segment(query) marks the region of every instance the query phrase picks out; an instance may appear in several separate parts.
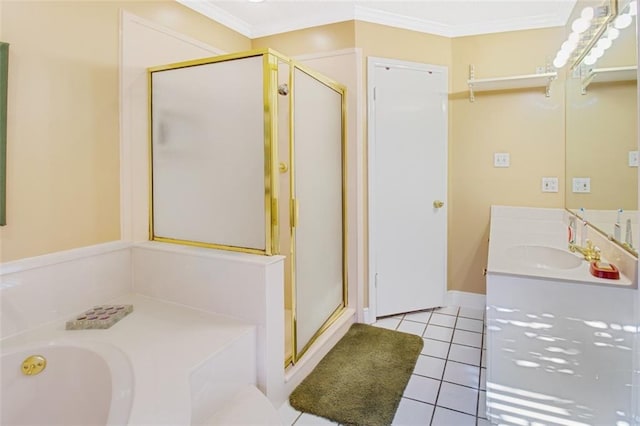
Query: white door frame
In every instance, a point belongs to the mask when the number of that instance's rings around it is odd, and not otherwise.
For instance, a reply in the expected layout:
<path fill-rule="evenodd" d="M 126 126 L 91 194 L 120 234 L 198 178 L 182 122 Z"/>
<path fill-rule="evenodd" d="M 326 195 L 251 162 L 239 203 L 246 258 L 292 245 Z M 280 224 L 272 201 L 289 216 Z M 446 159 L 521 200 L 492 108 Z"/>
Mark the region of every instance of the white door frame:
<path fill-rule="evenodd" d="M 365 319 L 366 323 L 375 323 L 377 315 L 376 263 L 373 255 L 376 253 L 376 242 L 372 227 L 375 222 L 375 211 L 376 202 L 373 182 L 375 181 L 375 156 L 376 152 L 375 129 L 375 102 L 374 104 L 375 70 L 376 66 L 385 66 L 399 68 L 414 69 L 422 71 L 435 71 L 444 73 L 448 85 L 448 67 L 379 57 L 368 57 L 367 72 L 367 111 L 368 169 L 367 187 L 368 201 L 368 227 L 367 231 L 368 241 L 368 290 L 369 296 L 368 311 Z M 446 177 L 447 192 L 448 194 L 448 160 L 444 167 Z M 447 284 L 447 259 L 445 255 L 445 293 Z M 445 131 L 445 142 L 448 148 L 448 124 Z M 445 236 L 445 252 L 447 249 L 447 240 Z M 447 226 L 448 219 L 444 225 Z M 448 113 L 448 104 L 446 108 Z M 447 235 L 447 229 L 444 234 Z"/>

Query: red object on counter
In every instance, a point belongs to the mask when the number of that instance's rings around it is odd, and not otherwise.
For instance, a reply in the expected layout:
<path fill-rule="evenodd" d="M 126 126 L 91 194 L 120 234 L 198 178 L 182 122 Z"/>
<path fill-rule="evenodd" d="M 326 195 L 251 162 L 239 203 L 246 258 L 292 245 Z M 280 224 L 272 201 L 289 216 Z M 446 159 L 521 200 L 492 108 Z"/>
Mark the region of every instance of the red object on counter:
<path fill-rule="evenodd" d="M 590 273 L 594 276 L 599 278 L 612 279 L 616 280 L 620 278 L 619 271 L 615 265 L 606 262 L 596 261 L 592 261 L 590 267 Z"/>

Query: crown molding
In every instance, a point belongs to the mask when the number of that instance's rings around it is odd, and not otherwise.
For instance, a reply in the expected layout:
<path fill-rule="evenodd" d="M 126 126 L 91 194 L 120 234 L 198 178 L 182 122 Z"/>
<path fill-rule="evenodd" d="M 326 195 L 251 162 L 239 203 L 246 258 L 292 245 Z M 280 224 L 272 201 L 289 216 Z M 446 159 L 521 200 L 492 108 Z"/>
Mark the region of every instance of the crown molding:
<path fill-rule="evenodd" d="M 212 1 L 186 0 L 175 0 L 179 3 L 215 21 L 249 38 L 253 38 L 251 25 L 245 21 L 235 16 L 216 6 Z"/>
<path fill-rule="evenodd" d="M 354 13 L 354 19 L 367 22 L 373 23 L 420 32 L 448 37 L 452 37 L 454 27 L 433 21 L 424 20 L 402 15 L 361 6 L 355 4 Z"/>
<path fill-rule="evenodd" d="M 555 14 L 552 15 L 542 15 L 532 16 L 521 19 L 517 19 L 499 20 L 470 25 L 462 25 L 454 27 L 449 37 L 457 37 L 496 33 L 556 27 L 564 27 L 567 20 Z"/>
<path fill-rule="evenodd" d="M 260 25 L 251 25 L 247 22 L 229 13 L 214 4 L 213 0 L 176 0 L 176 1 L 245 36 L 252 39 L 323 25 L 352 20 L 358 20 L 435 35 L 451 38 L 465 36 L 564 26 L 567 18 L 557 14 L 538 15 L 520 19 L 506 19 L 467 25 L 449 25 L 434 21 L 419 19 L 359 5 L 350 6 L 346 3 L 339 9 L 328 8 L 322 13 L 315 13 L 307 16 L 303 19 L 292 20 L 288 17 L 278 22 L 266 22 Z"/>
<path fill-rule="evenodd" d="M 513 31 L 562 26 L 566 25 L 566 20 L 557 14 L 533 16 L 521 19 L 506 19 L 467 25 L 448 25 L 433 21 L 419 19 L 360 6 L 355 6 L 354 19 L 383 25 L 452 38 L 466 36 Z"/>

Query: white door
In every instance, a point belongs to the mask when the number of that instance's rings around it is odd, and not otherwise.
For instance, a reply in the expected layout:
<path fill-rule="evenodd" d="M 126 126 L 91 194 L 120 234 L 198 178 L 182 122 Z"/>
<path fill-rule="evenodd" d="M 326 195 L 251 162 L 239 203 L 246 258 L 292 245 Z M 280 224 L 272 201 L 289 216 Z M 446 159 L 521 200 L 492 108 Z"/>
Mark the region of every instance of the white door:
<path fill-rule="evenodd" d="M 443 305 L 446 291 L 447 221 L 447 69 L 443 67 L 377 58 L 369 58 L 369 164 L 370 312 L 374 318 L 387 315 L 424 309 Z"/>

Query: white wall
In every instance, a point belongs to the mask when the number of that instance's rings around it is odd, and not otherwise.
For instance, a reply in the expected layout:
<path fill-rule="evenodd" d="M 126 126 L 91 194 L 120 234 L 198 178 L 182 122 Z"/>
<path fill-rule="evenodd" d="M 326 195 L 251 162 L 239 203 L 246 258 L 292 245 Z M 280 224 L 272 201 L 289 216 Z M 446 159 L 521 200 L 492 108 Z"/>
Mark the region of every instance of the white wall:
<path fill-rule="evenodd" d="M 82 312 L 94 305 L 102 303 L 130 292 L 132 267 L 130 245 L 122 242 L 113 242 L 34 257 L 0 264 L 0 339 L 20 333 L 49 322 L 65 319 L 69 316 Z"/>
<path fill-rule="evenodd" d="M 229 316 L 257 325 L 257 352 L 258 386 L 272 401 L 281 403 L 285 397 L 282 387 L 284 382 L 284 258 L 280 256 L 263 256 L 152 242 L 137 244 L 133 249 L 133 292 L 185 305 L 206 311 Z"/>

